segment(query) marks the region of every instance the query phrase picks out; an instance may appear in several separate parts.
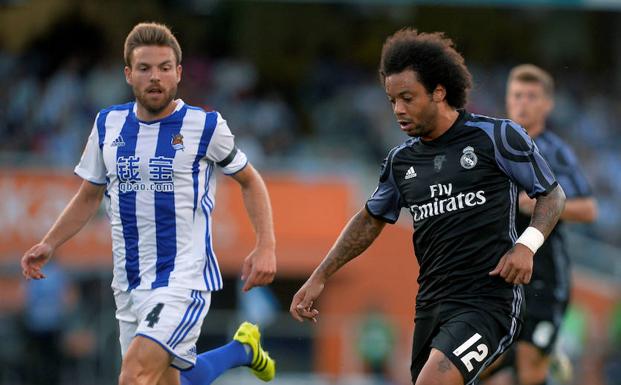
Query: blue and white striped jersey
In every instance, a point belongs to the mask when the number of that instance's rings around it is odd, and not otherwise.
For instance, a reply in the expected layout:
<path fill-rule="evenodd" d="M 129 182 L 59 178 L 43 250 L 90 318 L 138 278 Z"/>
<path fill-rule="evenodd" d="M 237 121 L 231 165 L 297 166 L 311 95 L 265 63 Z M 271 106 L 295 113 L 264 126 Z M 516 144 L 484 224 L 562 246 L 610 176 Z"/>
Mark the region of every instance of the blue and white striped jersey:
<path fill-rule="evenodd" d="M 111 223 L 114 270 L 112 287 L 119 290 L 150 289 L 165 286 L 214 291 L 222 288 L 222 280 L 212 243 L 211 230 L 216 188 L 214 169 L 218 165 L 225 174 L 233 174 L 244 168 L 247 163 L 246 155 L 235 147 L 234 138 L 224 119 L 216 112 L 206 112 L 200 108 L 189 106 L 179 99 L 175 111 L 166 118 L 145 123 L 137 118 L 135 102 L 110 107 L 99 112 L 81 159 L 74 172 L 92 183 L 106 185 L 107 207 Z"/>

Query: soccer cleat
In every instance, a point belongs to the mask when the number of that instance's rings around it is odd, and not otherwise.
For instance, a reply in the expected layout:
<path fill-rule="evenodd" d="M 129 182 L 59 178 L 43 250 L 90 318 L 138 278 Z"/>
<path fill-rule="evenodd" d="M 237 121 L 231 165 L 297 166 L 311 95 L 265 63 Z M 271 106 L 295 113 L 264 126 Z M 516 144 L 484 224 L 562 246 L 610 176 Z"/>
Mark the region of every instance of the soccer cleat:
<path fill-rule="evenodd" d="M 255 376 L 264 381 L 271 381 L 275 376 L 276 369 L 275 366 L 275 362 L 266 351 L 262 349 L 260 342 L 260 332 L 258 326 L 248 322 L 243 322 L 239 327 L 234 336 L 233 339 L 243 344 L 249 345 L 253 352 L 251 364 L 249 366 Z"/>

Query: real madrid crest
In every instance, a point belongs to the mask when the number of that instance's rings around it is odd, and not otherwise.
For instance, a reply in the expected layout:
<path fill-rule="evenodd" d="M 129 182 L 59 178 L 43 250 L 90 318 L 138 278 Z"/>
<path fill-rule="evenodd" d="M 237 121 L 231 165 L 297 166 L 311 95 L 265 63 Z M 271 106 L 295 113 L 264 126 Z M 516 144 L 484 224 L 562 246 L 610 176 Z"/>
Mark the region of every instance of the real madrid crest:
<path fill-rule="evenodd" d="M 460 159 L 460 163 L 462 167 L 466 169 L 470 169 L 474 168 L 477 163 L 478 159 L 475 153 L 474 152 L 474 148 L 470 146 L 468 146 L 463 149 L 463 154 Z"/>

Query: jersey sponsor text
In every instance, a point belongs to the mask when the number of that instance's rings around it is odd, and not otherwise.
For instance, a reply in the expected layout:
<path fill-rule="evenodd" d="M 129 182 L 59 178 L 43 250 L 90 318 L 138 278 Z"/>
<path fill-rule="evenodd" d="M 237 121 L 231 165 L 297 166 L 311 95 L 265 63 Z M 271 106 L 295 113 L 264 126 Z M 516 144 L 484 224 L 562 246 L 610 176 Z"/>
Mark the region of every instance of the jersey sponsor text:
<path fill-rule="evenodd" d="M 411 205 L 409 208 L 416 222 L 420 221 L 427 218 L 463 209 L 469 207 L 473 207 L 485 204 L 487 200 L 485 196 L 485 192 L 481 190 L 474 192 L 461 193 L 451 196 L 453 188 L 452 183 L 446 185 L 442 184 L 433 185 L 429 186 L 431 198 L 434 198 L 433 202 L 417 205 L 419 204 Z M 440 200 L 437 196 L 448 196 Z"/>

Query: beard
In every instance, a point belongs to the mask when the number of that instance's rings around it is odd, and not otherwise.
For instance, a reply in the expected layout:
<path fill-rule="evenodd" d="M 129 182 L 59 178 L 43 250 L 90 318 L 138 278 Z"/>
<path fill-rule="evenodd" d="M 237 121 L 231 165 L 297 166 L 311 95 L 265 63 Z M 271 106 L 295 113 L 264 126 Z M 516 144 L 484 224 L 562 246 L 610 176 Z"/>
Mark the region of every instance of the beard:
<path fill-rule="evenodd" d="M 162 97 L 158 100 L 154 100 L 147 91 L 141 91 L 135 88 L 133 90 L 136 98 L 138 102 L 143 107 L 151 114 L 156 115 L 163 111 L 174 99 L 176 95 L 177 89 L 176 85 L 168 90 L 167 90 L 162 87 L 160 87 L 162 91 L 161 95 Z"/>
<path fill-rule="evenodd" d="M 436 121 L 438 110 L 435 104 L 430 104 L 430 106 L 420 118 L 420 120 L 409 133 L 407 131 L 407 135 L 411 137 L 427 137 L 432 134 L 436 127 Z"/>
<path fill-rule="evenodd" d="M 428 123 L 424 123 L 422 124 L 418 124 L 414 127 L 412 131 L 408 132 L 407 133 L 408 136 L 413 137 L 427 137 L 433 130 Z"/>

